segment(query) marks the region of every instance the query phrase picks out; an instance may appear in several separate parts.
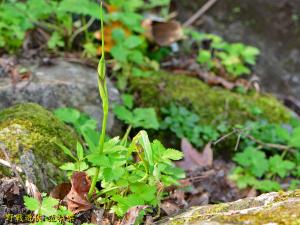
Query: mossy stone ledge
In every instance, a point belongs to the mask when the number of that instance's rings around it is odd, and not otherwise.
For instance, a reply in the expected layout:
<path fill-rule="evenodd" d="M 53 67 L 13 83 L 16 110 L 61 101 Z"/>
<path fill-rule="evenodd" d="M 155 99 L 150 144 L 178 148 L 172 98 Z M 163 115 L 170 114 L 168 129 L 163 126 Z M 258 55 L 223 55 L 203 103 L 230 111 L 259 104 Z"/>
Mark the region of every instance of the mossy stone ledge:
<path fill-rule="evenodd" d="M 153 106 L 159 108 L 174 102 L 189 108 L 189 109 L 198 114 L 203 124 L 217 125 L 221 121 L 225 121 L 230 125 L 243 124 L 246 120 L 266 119 L 270 122 L 275 122 L 282 123 L 286 122 L 290 119 L 291 115 L 290 111 L 274 97 L 272 95 L 255 93 L 243 94 L 236 93 L 219 87 L 211 87 L 195 77 L 183 74 L 176 74 L 163 71 L 158 71 L 150 77 L 144 78 L 140 78 L 132 77 L 130 81 L 131 90 L 139 92 L 139 104 L 143 106 Z M 254 113 L 255 110 L 260 110 L 259 114 Z"/>
<path fill-rule="evenodd" d="M 180 224 L 190 225 L 194 224 L 201 225 L 265 225 L 300 225 L 300 190 L 296 190 L 289 192 L 268 193 L 257 197 L 253 197 L 239 200 L 234 202 L 203 206 L 196 207 L 189 209 L 185 212 L 176 216 L 168 218 L 158 222 L 157 224 L 170 225 L 182 225 Z"/>
<path fill-rule="evenodd" d="M 51 112 L 36 104 L 32 103 L 24 103 L 6 109 L 0 112 L 0 142 L 4 143 L 10 158 L 10 162 L 19 166 L 30 180 L 34 183 L 43 191 L 47 191 L 56 183 L 62 182 L 66 174 L 57 167 L 70 160 L 55 143 L 56 142 L 60 143 L 72 149 L 76 146 L 77 136 L 75 131 L 56 118 Z M 0 173 L 7 175 L 11 170 L 5 167 L 0 164 Z M 0 151 L 0 158 L 6 160 L 6 159 L 2 151 Z"/>

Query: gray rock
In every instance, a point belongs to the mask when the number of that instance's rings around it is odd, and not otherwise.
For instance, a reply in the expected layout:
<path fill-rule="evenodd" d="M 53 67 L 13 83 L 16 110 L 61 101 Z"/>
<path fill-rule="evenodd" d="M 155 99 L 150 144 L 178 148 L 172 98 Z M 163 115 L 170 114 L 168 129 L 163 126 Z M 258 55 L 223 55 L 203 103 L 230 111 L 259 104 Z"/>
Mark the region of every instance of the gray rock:
<path fill-rule="evenodd" d="M 15 104 L 25 102 L 32 102 L 37 103 L 49 109 L 54 109 L 60 107 L 72 107 L 84 112 L 97 119 L 97 121 L 101 121 L 102 115 L 102 104 L 99 96 L 97 82 L 97 70 L 78 64 L 71 63 L 57 59 L 54 65 L 48 66 L 40 66 L 30 65 L 32 73 L 29 80 L 19 82 L 15 85 L 13 85 L 9 77 L 0 78 L 0 110 Z M 111 105 L 120 101 L 119 92 L 108 78 L 107 82 L 110 101 Z M 108 131 L 111 131 L 115 123 L 113 113 L 110 113 L 108 120 Z"/>
<path fill-rule="evenodd" d="M 300 224 L 300 191 L 298 190 L 288 192 L 282 192 L 276 193 L 274 192 L 261 195 L 261 196 L 243 199 L 234 202 L 203 206 L 194 207 L 181 214 L 177 215 L 177 216 L 160 221 L 156 224 L 175 225 L 179 225 L 183 224 L 188 225 L 192 224 L 203 225 L 232 225 L 236 224 L 243 225 L 275 225 L 284 224 L 289 225 L 296 224 Z"/>

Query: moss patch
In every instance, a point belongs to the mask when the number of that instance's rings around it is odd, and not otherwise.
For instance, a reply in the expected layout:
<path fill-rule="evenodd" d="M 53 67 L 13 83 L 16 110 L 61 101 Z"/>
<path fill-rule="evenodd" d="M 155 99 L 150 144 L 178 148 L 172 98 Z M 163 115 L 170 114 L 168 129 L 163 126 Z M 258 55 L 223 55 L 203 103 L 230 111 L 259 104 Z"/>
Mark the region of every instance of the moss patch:
<path fill-rule="evenodd" d="M 61 143 L 71 149 L 75 149 L 77 138 L 77 134 L 69 127 L 59 120 L 50 112 L 36 104 L 30 103 L 22 104 L 11 107 L 0 112 L 0 141 L 6 145 L 8 149 L 11 162 L 18 164 L 21 156 L 30 151 L 32 152 L 36 161 L 35 164 L 37 169 L 41 167 L 47 171 L 41 171 L 47 173 L 51 179 L 56 179 L 59 174 L 60 176 L 62 172 L 58 172 L 57 167 L 70 160 L 55 143 L 56 142 Z M 0 158 L 5 159 L 3 153 L 0 151 Z M 3 167 L 0 167 L 0 173 L 5 173 L 5 169 L 1 169 Z"/>
<path fill-rule="evenodd" d="M 131 90 L 140 93 L 139 104 L 143 106 L 154 106 L 158 108 L 169 104 L 172 102 L 176 102 L 188 108 L 199 115 L 203 124 L 218 125 L 220 121 L 227 121 L 229 125 L 243 124 L 245 121 L 258 118 L 267 119 L 271 122 L 287 122 L 290 117 L 290 113 L 280 102 L 270 95 L 264 95 L 256 93 L 246 94 L 245 95 L 236 93 L 217 87 L 210 87 L 205 83 L 194 77 L 181 74 L 172 74 L 162 71 L 161 71 L 148 78 L 131 78 Z M 257 109 L 259 109 L 263 112 L 257 116 L 252 112 Z"/>
<path fill-rule="evenodd" d="M 299 190 L 279 193 L 269 193 L 256 197 L 243 199 L 234 202 L 212 205 L 195 207 L 190 209 L 183 213 L 172 218 L 166 219 L 157 224 L 167 224 L 171 225 L 188 224 L 197 224 L 201 225 L 208 224 L 222 225 L 237 224 L 244 225 L 248 224 L 255 225 L 267 224 L 294 225 L 300 225 L 300 205 Z M 284 196 L 284 198 L 280 197 Z"/>
<path fill-rule="evenodd" d="M 300 225 L 300 201 L 295 202 L 287 202 L 283 204 L 276 207 L 267 207 L 263 210 L 259 212 L 255 212 L 244 215 L 243 214 L 239 214 L 227 216 L 220 216 L 214 219 L 222 224 L 249 224 L 254 225 L 269 224 L 292 225 Z"/>

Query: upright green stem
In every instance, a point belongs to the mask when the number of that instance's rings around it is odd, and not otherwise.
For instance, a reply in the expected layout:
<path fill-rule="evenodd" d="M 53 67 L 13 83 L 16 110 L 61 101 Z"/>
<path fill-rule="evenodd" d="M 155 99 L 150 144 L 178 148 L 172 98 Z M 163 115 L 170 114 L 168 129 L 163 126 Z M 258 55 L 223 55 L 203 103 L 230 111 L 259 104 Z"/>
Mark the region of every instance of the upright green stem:
<path fill-rule="evenodd" d="M 101 135 L 99 141 L 99 154 L 103 154 L 105 138 L 107 121 L 108 115 L 109 104 L 109 100 L 106 82 L 105 69 L 105 65 L 104 44 L 104 34 L 103 17 L 102 0 L 101 2 L 101 9 L 100 13 L 101 23 L 102 43 L 102 53 L 98 66 L 98 84 L 99 92 L 102 102 L 103 113 L 102 126 Z M 93 178 L 91 186 L 88 195 L 88 199 L 91 199 L 92 194 L 93 195 L 98 178 L 100 170 L 100 167 L 98 167 Z"/>
<path fill-rule="evenodd" d="M 124 146 L 125 146 L 130 132 L 132 128 L 131 124 L 129 127 L 128 125 L 128 127 L 125 134 L 124 135 L 122 139 L 120 144 Z"/>

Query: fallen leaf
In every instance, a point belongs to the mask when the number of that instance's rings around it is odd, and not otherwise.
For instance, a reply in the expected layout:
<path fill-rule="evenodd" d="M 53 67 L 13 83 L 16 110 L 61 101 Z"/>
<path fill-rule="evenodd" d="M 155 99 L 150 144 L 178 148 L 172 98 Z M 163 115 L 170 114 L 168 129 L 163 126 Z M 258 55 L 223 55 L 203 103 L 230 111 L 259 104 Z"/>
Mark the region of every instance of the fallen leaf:
<path fill-rule="evenodd" d="M 165 201 L 161 203 L 160 208 L 169 216 L 177 213 L 181 210 L 180 209 L 176 204 L 169 201 Z"/>
<path fill-rule="evenodd" d="M 63 183 L 61 184 L 60 184 L 54 187 L 50 193 L 50 195 L 51 197 L 56 199 L 63 200 L 67 195 L 70 192 L 71 188 L 71 184 L 69 183 Z"/>
<path fill-rule="evenodd" d="M 192 170 L 196 168 L 201 167 L 212 166 L 213 160 L 213 152 L 211 147 L 211 143 L 208 143 L 204 148 L 202 153 L 201 153 L 194 148 L 193 147 L 186 139 L 182 139 L 181 142 L 181 148 L 184 154 L 184 159 L 178 162 L 177 161 L 177 165 L 187 170 Z"/>
<path fill-rule="evenodd" d="M 71 184 L 72 186 L 70 191 L 67 196 L 67 201 L 68 209 L 75 214 L 79 212 L 86 211 L 92 208 L 92 204 L 88 201 L 87 196 L 89 190 L 91 185 L 91 182 L 88 176 L 85 172 L 75 172 L 72 176 L 71 180 Z"/>
<path fill-rule="evenodd" d="M 188 200 L 189 207 L 193 206 L 197 206 L 206 205 L 209 203 L 209 195 L 210 197 L 209 193 L 205 192 L 205 193 L 198 194 L 196 195 L 192 195 Z"/>
<path fill-rule="evenodd" d="M 140 212 L 148 207 L 149 206 L 143 205 L 139 205 L 137 206 L 131 207 L 127 212 L 123 219 L 122 220 L 121 225 L 130 225 L 134 224 L 136 220 L 139 215 Z"/>
<path fill-rule="evenodd" d="M 182 27 L 180 23 L 174 20 L 168 21 L 157 21 L 149 19 L 145 19 L 142 24 L 143 27 L 145 31 L 144 34 L 147 39 L 161 46 L 168 46 L 177 41 L 182 39 L 184 37 Z"/>

